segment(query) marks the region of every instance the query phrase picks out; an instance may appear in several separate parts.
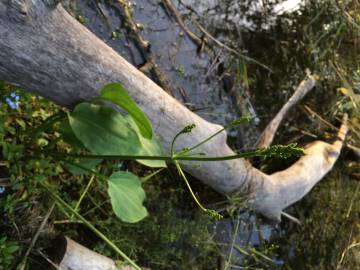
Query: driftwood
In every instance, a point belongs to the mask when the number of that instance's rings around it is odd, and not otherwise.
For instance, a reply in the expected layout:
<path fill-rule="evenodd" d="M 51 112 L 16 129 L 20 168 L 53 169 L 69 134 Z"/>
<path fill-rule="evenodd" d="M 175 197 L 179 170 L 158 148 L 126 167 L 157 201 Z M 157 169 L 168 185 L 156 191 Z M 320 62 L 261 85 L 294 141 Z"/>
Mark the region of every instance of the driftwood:
<path fill-rule="evenodd" d="M 65 239 L 65 253 L 60 263 L 59 268 L 61 270 L 135 270 L 129 266 L 123 266 L 119 267 L 113 260 L 109 258 L 92 251 L 67 237 Z"/>
<path fill-rule="evenodd" d="M 281 109 L 268 125 L 262 133 L 256 145 L 257 148 L 267 147 L 271 144 L 274 138 L 276 132 L 284 118 L 290 109 L 310 91 L 314 87 L 316 82 L 314 78 L 311 80 L 305 80 L 302 82 L 300 84 L 293 95 L 292 95 L 288 101 Z M 308 77 L 311 77 L 310 71 L 307 70 Z"/>
<path fill-rule="evenodd" d="M 191 146 L 220 130 L 221 126 L 206 121 L 183 106 L 159 87 L 73 18 L 59 5 L 50 0 L 1 0 L 0 8 L 0 78 L 19 85 L 32 92 L 43 96 L 61 105 L 71 107 L 79 102 L 92 99 L 98 95 L 98 89 L 110 82 L 120 82 L 150 118 L 165 149 L 169 151 L 171 142 L 175 134 L 185 126 L 195 122 L 196 127 L 190 135 L 180 137 L 176 145 L 177 150 Z M 272 219 L 280 220 L 282 209 L 299 200 L 331 169 L 339 154 L 347 129 L 345 120 L 339 132 L 340 137 L 333 145 L 318 141 L 305 148 L 307 154 L 286 170 L 270 175 L 265 174 L 253 167 L 248 161 L 241 159 L 216 162 L 197 162 L 202 166 L 194 166 L 192 162 L 182 163 L 186 171 L 221 193 L 230 194 L 241 192 L 249 194 L 253 209 Z M 226 143 L 226 133 L 223 132 L 198 149 L 210 156 L 223 156 L 235 154 Z M 313 82 L 311 75 L 306 81 Z M 313 83 L 304 83 L 305 86 Z"/>

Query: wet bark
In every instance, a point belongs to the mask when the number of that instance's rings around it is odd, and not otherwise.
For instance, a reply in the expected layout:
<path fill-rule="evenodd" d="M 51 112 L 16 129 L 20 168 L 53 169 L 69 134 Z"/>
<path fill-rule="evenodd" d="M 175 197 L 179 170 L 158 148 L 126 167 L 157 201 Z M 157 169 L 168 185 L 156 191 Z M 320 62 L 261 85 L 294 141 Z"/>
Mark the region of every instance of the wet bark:
<path fill-rule="evenodd" d="M 63 106 L 71 107 L 79 102 L 92 99 L 98 95 L 98 89 L 110 82 L 120 82 L 150 118 L 164 147 L 168 152 L 174 135 L 185 126 L 195 122 L 196 126 L 192 133 L 179 139 L 176 146 L 178 150 L 191 146 L 215 133 L 223 127 L 204 120 L 183 106 L 159 87 L 73 18 L 55 0 L 1 0 L 0 5 L 0 78 L 19 85 L 26 90 L 45 97 Z M 243 159 L 215 162 L 201 162 L 199 167 L 190 162 L 182 164 L 186 171 L 221 193 L 230 194 L 240 192 L 248 194 L 253 208 L 267 217 L 279 220 L 283 209 L 303 197 L 332 167 L 340 152 L 342 141 L 338 141 L 332 145 L 321 142 L 314 143 L 306 149 L 307 155 L 286 170 L 271 175 L 267 175 L 252 167 L 250 163 Z M 198 149 L 210 156 L 222 156 L 235 154 L 226 143 L 226 133 L 224 132 Z M 341 130 L 341 134 L 346 135 L 346 125 Z"/>

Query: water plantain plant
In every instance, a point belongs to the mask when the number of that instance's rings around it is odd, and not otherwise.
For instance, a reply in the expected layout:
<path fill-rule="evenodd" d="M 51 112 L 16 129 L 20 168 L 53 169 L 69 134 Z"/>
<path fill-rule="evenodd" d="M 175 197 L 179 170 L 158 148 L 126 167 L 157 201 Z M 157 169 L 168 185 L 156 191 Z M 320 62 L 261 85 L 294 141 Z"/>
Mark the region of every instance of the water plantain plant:
<path fill-rule="evenodd" d="M 61 111 L 52 115 L 44 115 L 42 125 L 32 127 L 30 139 L 18 154 L 24 155 L 29 160 L 44 160 L 40 157 L 49 157 L 58 162 L 73 175 L 81 174 L 89 176 L 90 180 L 75 207 L 66 202 L 51 186 L 46 177 L 37 177 L 36 181 L 45 189 L 70 218 L 79 220 L 91 230 L 124 259 L 137 269 L 141 269 L 103 234 L 77 212 L 82 199 L 93 180 L 94 176 L 107 183 L 107 190 L 114 213 L 125 223 L 136 223 L 143 219 L 149 214 L 143 203 L 146 196 L 141 184 L 166 167 L 167 162 L 173 163 L 196 203 L 205 213 L 216 219 L 222 218 L 220 214 L 215 211 L 204 207 L 194 193 L 181 167 L 181 160 L 204 161 L 214 161 L 259 156 L 278 156 L 286 158 L 290 155 L 301 155 L 304 151 L 293 144 L 285 146 L 277 145 L 262 149 L 239 153 L 231 156 L 217 157 L 211 157 L 194 152 L 198 147 L 207 142 L 224 130 L 241 124 L 249 118 L 236 120 L 199 143 L 179 151 L 175 150 L 176 140 L 181 136 L 185 136 L 197 127 L 190 123 L 175 135 L 171 145 L 170 155 L 165 154 L 157 137 L 152 128 L 151 123 L 147 117 L 128 94 L 126 90 L 118 83 L 110 83 L 102 88 L 99 96 L 90 102 L 84 102 L 79 104 L 70 112 Z M 113 160 L 115 164 L 125 160 L 133 160 L 148 167 L 158 169 L 147 177 L 142 179 L 132 172 L 120 170 L 122 166 L 113 166 L 110 171 L 103 172 L 95 169 L 103 160 Z M 46 140 L 42 135 L 55 126 L 59 126 L 54 136 Z M 61 142 L 69 146 L 58 150 L 54 145 Z M 3 144 L 3 152 L 10 148 L 9 144 Z M 16 157 L 9 158 L 16 161 Z M 51 175 L 57 174 L 54 170 Z"/>
<path fill-rule="evenodd" d="M 100 96 L 91 103 L 79 103 L 72 112 L 67 113 L 67 120 L 72 131 L 78 141 L 74 146 L 81 144 L 92 154 L 86 155 L 72 155 L 86 160 L 92 159 L 99 160 L 108 158 L 122 160 L 136 159 L 139 163 L 152 168 L 166 167 L 165 161 L 173 161 L 180 175 L 185 181 L 195 200 L 202 210 L 216 218 L 221 218 L 219 214 L 202 206 L 193 193 L 184 173 L 181 168 L 179 160 L 193 160 L 212 161 L 244 157 L 277 155 L 283 157 L 293 154 L 302 154 L 302 150 L 295 145 L 285 146 L 273 146 L 269 148 L 252 151 L 226 157 L 209 157 L 198 155 L 193 156 L 192 151 L 222 131 L 220 131 L 192 147 L 176 152 L 174 146 L 179 136 L 190 132 L 196 126 L 191 124 L 175 135 L 172 144 L 170 156 L 166 156 L 157 137 L 154 133 L 150 121 L 130 97 L 125 89 L 119 83 L 112 83 L 105 86 L 100 92 Z M 140 178 L 130 172 L 115 171 L 107 179 L 109 196 L 115 213 L 123 222 L 137 222 L 146 217 L 147 212 L 142 204 L 145 198 L 145 193 L 141 186 Z M 229 128 L 243 123 L 245 119 L 233 121 L 225 128 Z M 99 105 L 105 101 L 109 103 L 105 105 Z M 120 110 L 128 114 L 119 112 Z"/>

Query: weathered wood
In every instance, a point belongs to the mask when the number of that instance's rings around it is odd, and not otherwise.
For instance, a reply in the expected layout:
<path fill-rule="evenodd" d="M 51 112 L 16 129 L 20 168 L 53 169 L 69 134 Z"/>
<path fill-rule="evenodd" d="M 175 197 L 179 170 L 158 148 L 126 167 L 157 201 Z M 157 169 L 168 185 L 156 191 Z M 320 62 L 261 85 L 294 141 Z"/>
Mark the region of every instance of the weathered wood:
<path fill-rule="evenodd" d="M 79 102 L 91 99 L 98 95 L 98 89 L 110 82 L 119 82 L 124 85 L 131 95 L 150 118 L 164 147 L 168 152 L 174 135 L 186 125 L 193 123 L 197 126 L 191 134 L 180 137 L 176 144 L 178 150 L 191 146 L 215 133 L 223 127 L 204 120 L 183 106 L 154 83 L 68 14 L 61 5 L 56 5 L 40 0 L 1 0 L 0 8 L 0 78 L 19 85 L 32 92 L 43 96 L 61 105 L 70 107 Z M 215 162 L 199 162 L 200 167 L 188 162 L 183 164 L 186 171 L 221 193 L 229 194 L 237 192 L 243 192 L 249 195 L 254 209 L 271 218 L 279 221 L 282 209 L 300 199 L 331 169 L 339 154 L 342 142 L 332 145 L 317 141 L 306 150 L 308 154 L 288 169 L 269 176 L 252 167 L 250 163 L 243 159 Z M 235 154 L 226 143 L 226 133 L 224 132 L 198 149 L 210 156 L 222 156 Z"/>
<path fill-rule="evenodd" d="M 120 267 L 116 266 L 116 263 L 111 259 L 102 255 L 92 251 L 67 237 L 66 238 L 66 249 L 64 256 L 61 261 L 59 267 L 60 270 L 135 270 L 129 266 L 124 266 Z"/>
<path fill-rule="evenodd" d="M 268 184 L 264 189 L 263 200 L 257 200 L 255 203 L 255 208 L 262 213 L 281 213 L 283 209 L 299 200 L 311 190 L 315 184 L 319 182 L 332 168 L 339 156 L 348 130 L 347 123 L 347 115 L 344 115 L 342 123 L 337 136 L 337 140 L 332 144 L 321 141 L 316 141 L 305 146 L 305 155 L 287 169 L 272 174 L 268 179 Z M 272 217 L 276 220 L 279 216 Z M 257 196 L 261 196 L 261 194 L 257 192 Z"/>
<path fill-rule="evenodd" d="M 307 76 L 311 79 L 307 80 L 303 80 L 299 85 L 292 96 L 290 98 L 277 114 L 267 126 L 261 135 L 256 145 L 259 148 L 266 147 L 270 146 L 273 141 L 275 135 L 281 123 L 291 108 L 293 108 L 310 90 L 314 88 L 316 80 L 311 74 L 309 70 L 307 70 Z"/>

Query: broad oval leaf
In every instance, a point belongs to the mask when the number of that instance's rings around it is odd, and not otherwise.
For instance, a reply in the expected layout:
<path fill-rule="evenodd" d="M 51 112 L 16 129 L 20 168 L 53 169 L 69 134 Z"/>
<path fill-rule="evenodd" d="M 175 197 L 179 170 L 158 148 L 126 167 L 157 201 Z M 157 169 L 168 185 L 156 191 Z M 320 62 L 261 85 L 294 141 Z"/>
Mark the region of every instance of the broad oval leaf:
<path fill-rule="evenodd" d="M 72 149 L 75 150 L 83 149 L 84 147 L 83 143 L 77 138 L 72 129 L 69 122 L 69 119 L 64 119 L 60 124 L 59 131 L 62 136 L 63 141 L 71 145 Z"/>
<path fill-rule="evenodd" d="M 81 103 L 76 106 L 73 112 L 68 114 L 69 121 L 70 125 L 76 136 L 84 145 L 89 150 L 95 154 L 104 155 L 137 155 L 139 152 L 141 147 L 141 143 L 139 138 L 135 131 L 131 128 L 127 120 L 119 113 L 110 107 L 95 105 L 87 103 Z"/>
<path fill-rule="evenodd" d="M 145 114 L 137 105 L 131 97 L 129 96 L 127 91 L 118 83 L 111 83 L 104 86 L 101 91 L 101 94 L 98 98 L 106 100 L 112 102 L 119 106 L 131 115 L 139 129 L 143 137 L 148 138 L 146 139 L 151 139 L 153 134 L 151 124 L 149 120 Z"/>
<path fill-rule="evenodd" d="M 140 141 L 142 145 L 142 146 L 139 151 L 139 155 L 154 156 L 160 156 L 164 155 L 164 152 L 161 144 L 156 134 L 153 134 L 152 138 L 148 139 L 144 137 L 138 132 L 139 130 L 133 119 L 128 116 L 126 117 L 131 127 L 136 131 L 139 136 Z M 154 168 L 165 167 L 166 167 L 166 164 L 164 160 L 139 160 L 138 158 L 137 162 L 141 163 L 143 165 Z"/>
<path fill-rule="evenodd" d="M 135 175 L 129 172 L 118 171 L 120 172 L 113 173 L 108 180 L 108 193 L 110 197 L 111 201 L 112 207 L 115 213 L 121 220 L 125 222 L 134 223 L 139 221 L 146 217 L 148 213 L 146 209 L 143 205 L 143 202 L 145 198 L 145 193 L 142 187 L 139 178 Z"/>

